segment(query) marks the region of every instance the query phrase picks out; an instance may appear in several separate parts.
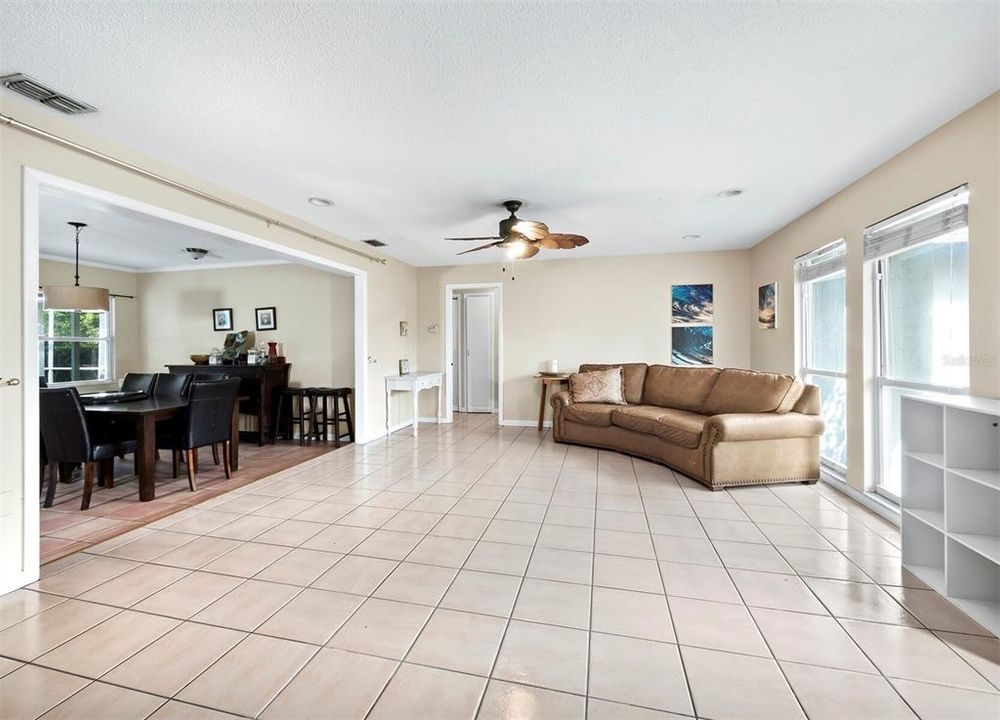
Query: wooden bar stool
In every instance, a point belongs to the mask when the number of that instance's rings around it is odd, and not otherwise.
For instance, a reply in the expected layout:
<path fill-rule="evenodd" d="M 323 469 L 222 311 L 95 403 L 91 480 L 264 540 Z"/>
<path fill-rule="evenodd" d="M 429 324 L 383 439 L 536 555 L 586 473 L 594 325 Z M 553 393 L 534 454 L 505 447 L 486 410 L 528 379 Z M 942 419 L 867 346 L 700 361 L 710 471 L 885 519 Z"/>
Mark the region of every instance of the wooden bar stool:
<path fill-rule="evenodd" d="M 319 416 L 316 421 L 319 425 L 315 429 L 316 438 L 327 442 L 330 424 L 333 426 L 333 440 L 336 447 L 340 447 L 345 436 L 352 444 L 355 440 L 355 432 L 351 408 L 351 400 L 353 393 L 353 389 L 349 387 L 329 388 L 311 388 L 314 399 L 313 413 L 314 417 Z M 346 432 L 341 432 L 341 421 L 346 425 Z M 328 400 L 331 401 L 332 407 L 328 407 Z"/>
<path fill-rule="evenodd" d="M 297 423 L 299 430 L 299 446 L 309 444 L 311 435 L 316 432 L 316 421 L 315 417 L 316 401 L 314 394 L 314 388 L 286 387 L 279 391 L 272 441 L 276 441 L 282 424 L 285 429 L 283 437 L 288 440 L 294 439 L 294 427 Z M 308 423 L 310 432 L 306 432 Z"/>

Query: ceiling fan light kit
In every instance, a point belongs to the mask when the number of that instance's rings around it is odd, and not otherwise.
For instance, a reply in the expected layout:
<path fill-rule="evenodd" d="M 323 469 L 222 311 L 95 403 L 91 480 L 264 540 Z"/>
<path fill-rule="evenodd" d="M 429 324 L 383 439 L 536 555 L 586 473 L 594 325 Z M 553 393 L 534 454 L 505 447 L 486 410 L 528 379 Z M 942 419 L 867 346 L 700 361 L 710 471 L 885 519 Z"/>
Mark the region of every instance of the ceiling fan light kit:
<path fill-rule="evenodd" d="M 585 236 L 573 234 L 551 233 L 547 225 L 541 222 L 520 220 L 516 215 L 523 203 L 518 200 L 507 200 L 500 203 L 511 215 L 499 223 L 499 234 L 496 236 L 445 238 L 450 241 L 476 241 L 489 240 L 489 243 L 458 253 L 460 255 L 491 248 L 500 248 L 506 251 L 507 257 L 512 260 L 527 259 L 536 256 L 541 249 L 573 249 L 590 242 Z"/>
<path fill-rule="evenodd" d="M 42 287 L 43 307 L 47 310 L 100 311 L 108 312 L 110 308 L 109 290 L 105 288 L 80 286 L 79 279 L 79 254 L 80 232 L 88 224 L 80 222 L 69 222 L 68 224 L 75 228 L 76 255 L 75 264 L 75 284 L 71 286 L 47 285 Z"/>

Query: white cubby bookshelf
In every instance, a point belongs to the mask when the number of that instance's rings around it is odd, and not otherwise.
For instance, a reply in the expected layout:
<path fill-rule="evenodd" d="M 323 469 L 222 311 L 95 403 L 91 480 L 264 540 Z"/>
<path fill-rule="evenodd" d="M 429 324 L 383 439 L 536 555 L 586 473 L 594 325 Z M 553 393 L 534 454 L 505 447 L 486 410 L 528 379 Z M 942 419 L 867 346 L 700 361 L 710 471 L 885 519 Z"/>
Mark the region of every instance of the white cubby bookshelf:
<path fill-rule="evenodd" d="M 1000 400 L 935 394 L 905 395 L 901 401 L 902 487 L 901 517 L 902 531 L 902 565 L 996 635 L 1000 635 Z"/>

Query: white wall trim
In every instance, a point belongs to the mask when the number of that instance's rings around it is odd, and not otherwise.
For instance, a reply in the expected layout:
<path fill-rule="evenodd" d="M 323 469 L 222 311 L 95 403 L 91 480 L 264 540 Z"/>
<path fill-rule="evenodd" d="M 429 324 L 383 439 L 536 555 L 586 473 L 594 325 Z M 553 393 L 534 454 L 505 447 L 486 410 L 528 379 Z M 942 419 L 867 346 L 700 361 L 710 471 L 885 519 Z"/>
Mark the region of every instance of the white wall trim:
<path fill-rule="evenodd" d="M 509 419 L 499 421 L 500 426 L 519 427 L 537 427 L 537 419 L 531 420 Z M 552 420 L 545 420 L 543 423 L 543 428 L 552 428 Z"/>
<path fill-rule="evenodd" d="M 455 290 L 496 289 L 497 313 L 497 328 L 498 342 L 496 350 L 498 361 L 497 383 L 498 391 L 497 413 L 500 425 L 504 425 L 504 319 L 503 282 L 487 282 L 483 283 L 445 283 L 443 296 L 444 326 L 442 330 L 444 350 L 445 392 L 444 402 L 445 406 L 443 418 L 445 423 L 453 423 L 454 407 L 454 372 L 451 362 L 454 350 L 454 335 L 453 324 L 455 320 L 451 298 Z"/>
<path fill-rule="evenodd" d="M 21 517 L 12 517 L 4 521 L 22 521 L 22 568 L 20 573 L 0 577 L 0 595 L 38 579 L 40 567 L 40 514 L 37 500 L 39 492 L 39 474 L 32 461 L 39 453 L 39 426 L 38 403 L 30 401 L 38 396 L 37 321 L 35 311 L 37 301 L 40 224 L 40 194 L 43 185 L 62 189 L 142 213 L 219 235 L 292 258 L 312 267 L 353 277 L 355 286 L 355 424 L 358 443 L 368 442 L 373 436 L 367 405 L 368 369 L 367 271 L 308 252 L 296 249 L 231 228 L 189 216 L 155 205 L 25 166 L 22 171 L 23 228 L 22 247 L 23 309 L 24 337 L 22 382 L 23 404 L 23 444 Z"/>
<path fill-rule="evenodd" d="M 122 272 L 135 273 L 139 272 L 137 268 L 126 266 L 88 260 L 81 258 L 78 265 L 85 267 L 91 267 Z M 72 265 L 76 262 L 75 258 L 62 256 L 54 254 L 39 252 L 38 259 Z"/>

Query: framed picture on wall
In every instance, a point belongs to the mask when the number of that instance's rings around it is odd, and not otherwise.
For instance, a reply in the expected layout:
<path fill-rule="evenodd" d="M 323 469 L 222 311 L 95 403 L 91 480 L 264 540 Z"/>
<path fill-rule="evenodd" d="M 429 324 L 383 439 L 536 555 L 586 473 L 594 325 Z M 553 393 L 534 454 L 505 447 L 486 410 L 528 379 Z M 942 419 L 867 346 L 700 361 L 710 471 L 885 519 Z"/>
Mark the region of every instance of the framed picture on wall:
<path fill-rule="evenodd" d="M 256 316 L 256 331 L 268 331 L 277 329 L 276 318 L 276 307 L 273 306 L 269 307 L 255 308 Z"/>
<path fill-rule="evenodd" d="M 777 317 L 777 283 L 773 282 L 758 287 L 758 329 L 775 329 Z"/>
<path fill-rule="evenodd" d="M 217 308 L 213 310 L 213 327 L 215 331 L 233 331 L 233 312 L 232 308 Z"/>
<path fill-rule="evenodd" d="M 675 326 L 671 328 L 672 334 L 671 363 L 675 365 L 696 366 L 711 366 L 714 362 L 714 328 L 710 324 L 700 326 Z"/>
<path fill-rule="evenodd" d="M 686 285 L 673 285 L 671 289 L 671 324 L 676 325 L 705 325 L 714 323 L 714 286 L 710 284 L 688 284 Z"/>

